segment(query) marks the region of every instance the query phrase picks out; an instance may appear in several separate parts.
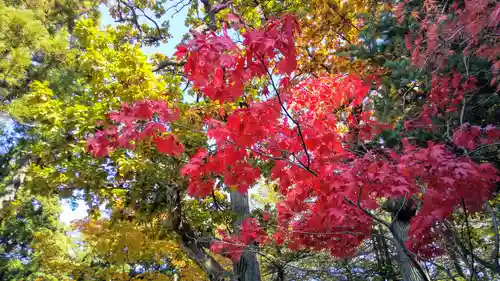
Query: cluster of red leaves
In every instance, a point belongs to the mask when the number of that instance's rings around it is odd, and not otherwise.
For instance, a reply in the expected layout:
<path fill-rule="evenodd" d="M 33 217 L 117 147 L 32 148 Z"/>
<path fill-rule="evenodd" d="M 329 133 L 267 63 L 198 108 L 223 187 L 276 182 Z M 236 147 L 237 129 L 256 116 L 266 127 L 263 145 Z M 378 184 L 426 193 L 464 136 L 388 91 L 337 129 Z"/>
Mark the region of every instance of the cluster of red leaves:
<path fill-rule="evenodd" d="M 500 128 L 490 125 L 486 126 L 484 129 L 479 126 L 473 126 L 469 124 L 463 124 L 461 127 L 454 131 L 452 139 L 455 145 L 459 147 L 467 149 L 472 150 L 476 148 L 481 145 L 491 144 L 500 140 Z"/>
<path fill-rule="evenodd" d="M 358 77 L 353 75 L 337 75 L 335 76 L 325 76 L 317 78 L 310 78 L 303 80 L 295 87 L 293 92 L 294 96 L 294 104 L 291 109 L 298 111 L 302 108 L 306 108 L 310 113 L 319 116 L 326 116 L 332 111 L 344 106 L 355 107 L 361 105 L 370 89 L 370 85 L 362 80 Z"/>
<path fill-rule="evenodd" d="M 361 182 L 354 180 L 356 174 L 366 167 L 359 161 L 355 171 L 353 166 L 342 163 L 346 159 L 355 157 L 344 149 L 344 145 L 349 142 L 348 134 L 342 135 L 337 127 L 340 122 L 353 130 L 359 129 L 364 135 L 362 139 L 370 139 L 380 128 L 369 112 L 357 114 L 355 118 L 345 112 L 360 107 L 369 93 L 369 86 L 361 79 L 355 76 L 340 75 L 307 80 L 292 88 L 286 96 L 288 106 L 282 105 L 300 126 L 303 140 L 298 137 L 298 126 L 287 117 L 282 119 L 281 105 L 276 96 L 261 102 L 252 102 L 245 108 L 236 110 L 227 117 L 227 122 L 208 120 L 209 129 L 207 135 L 215 140 L 217 150 L 213 156 L 204 151 L 198 154 L 183 168 L 182 173 L 189 176 L 189 194 L 196 196 L 206 196 L 211 194 L 215 175 L 223 176 L 224 183 L 228 185 L 237 184 L 241 191 L 245 191 L 259 176 L 258 169 L 246 165 L 247 159 L 274 160 L 274 166 L 271 172 L 271 179 L 278 181 L 281 193 L 287 197 L 278 207 L 278 218 L 280 229 L 288 229 L 275 234 L 276 243 L 287 241 L 290 248 L 308 247 L 318 249 L 330 249 L 335 256 L 345 256 L 353 253 L 358 245 L 370 234 L 371 218 L 365 215 L 363 211 L 344 200 L 346 196 L 355 202 L 358 198 L 358 193 Z M 373 206 L 374 202 L 368 195 L 372 192 L 368 192 L 361 197 L 361 202 L 366 206 Z M 318 171 L 317 177 L 305 169 L 308 156 L 311 170 Z M 395 182 L 391 177 L 387 176 L 381 185 Z M 404 191 L 386 193 L 401 196 Z M 340 108 L 348 109 L 343 112 Z"/>
<path fill-rule="evenodd" d="M 341 120 L 352 128 L 360 128 L 363 133 L 364 139 L 370 139 L 380 128 L 370 114 L 362 113 L 354 123 L 353 117 L 338 113 L 345 119 L 340 119 L 332 112 L 342 106 L 353 108 L 361 103 L 368 93 L 369 89 L 362 80 L 354 76 L 343 76 L 341 77 L 325 77 L 307 81 L 311 84 L 301 84 L 293 89 L 287 100 L 290 105 L 288 109 L 302 126 L 301 132 L 304 142 L 297 136 L 297 128 L 286 119 L 281 119 L 281 106 L 276 97 L 260 102 L 251 102 L 247 108 L 237 109 L 228 116 L 226 122 L 222 122 L 212 119 L 206 121 L 209 126 L 207 136 L 214 139 L 218 149 L 215 154 L 209 156 L 207 152 L 203 152 L 203 161 L 199 160 L 198 153 L 185 167 L 182 172 L 190 177 L 190 194 L 205 196 L 211 194 L 211 189 L 202 182 L 209 182 L 210 187 L 214 185 L 213 175 L 223 175 L 225 185 L 231 185 L 235 182 L 239 182 L 240 190 L 246 190 L 249 186 L 260 174 L 252 171 L 256 169 L 245 163 L 252 157 L 267 160 L 282 157 L 284 152 L 296 160 L 297 164 L 306 162 L 305 145 L 310 157 L 324 160 L 339 159 L 345 155 L 342 143 L 343 138 L 336 127 Z M 312 103 L 319 107 L 306 111 L 299 111 Z M 304 94 L 305 90 L 315 92 L 310 95 Z M 337 89 L 336 95 L 331 93 L 332 89 Z M 323 98 L 322 102 L 315 102 L 317 98 Z M 240 176 L 236 181 L 235 174 Z"/>
<path fill-rule="evenodd" d="M 138 142 L 151 141 L 155 146 L 158 152 L 174 156 L 178 156 L 184 151 L 184 147 L 177 139 L 175 135 L 169 134 L 165 135 L 168 129 L 167 124 L 179 118 L 179 113 L 177 109 L 170 108 L 166 102 L 162 101 L 140 101 L 130 105 L 123 103 L 119 111 L 110 113 L 107 118 L 113 123 L 108 125 L 102 130 L 97 131 L 94 136 L 87 141 L 87 151 L 95 157 L 103 157 L 108 155 L 113 149 L 120 148 L 133 149 Z"/>
<path fill-rule="evenodd" d="M 282 161 L 277 161 L 272 172 L 272 177 L 278 180 L 285 199 L 277 205 L 279 231 L 274 235 L 277 243 L 287 242 L 289 248 L 294 249 L 302 247 L 308 247 L 320 250 L 329 249 L 334 256 L 343 257 L 353 254 L 359 244 L 371 233 L 371 218 L 367 216 L 356 206 L 349 203 L 345 200 L 346 196 L 356 202 L 359 189 L 357 182 L 347 182 L 344 177 L 349 176 L 341 171 L 344 167 L 339 163 L 320 167 L 312 166 L 319 171 L 317 177 L 296 166 L 290 166 Z"/>
<path fill-rule="evenodd" d="M 436 244 L 432 243 L 437 230 L 431 231 L 434 226 L 439 222 L 450 216 L 455 209 L 465 206 L 468 212 L 479 211 L 486 200 L 490 198 L 493 186 L 499 179 L 496 168 L 490 163 L 477 164 L 469 158 L 457 156 L 447 151 L 444 145 L 440 145 L 429 143 L 428 147 L 423 149 L 417 149 L 408 144 L 405 148 L 405 154 L 399 159 L 400 163 L 411 177 L 418 180 L 418 184 L 426 188 L 422 200 L 422 204 L 416 216 L 412 219 L 409 232 L 412 237 L 407 242 L 409 248 L 422 256 L 427 257 L 441 254 Z"/>
<path fill-rule="evenodd" d="M 443 112 L 453 112 L 457 110 L 457 107 L 463 99 L 464 94 L 476 88 L 476 79 L 472 76 L 463 82 L 463 76 L 455 72 L 451 75 L 442 77 L 435 75 L 432 78 L 432 87 L 428 97 L 428 101 L 427 106 L 428 110 L 433 110 L 427 114 L 433 115 L 437 114 L 437 110 L 441 110 Z"/>
<path fill-rule="evenodd" d="M 237 235 L 229 236 L 223 231 L 219 230 L 219 233 L 223 238 L 212 243 L 210 248 L 212 252 L 218 254 L 222 254 L 234 261 L 239 261 L 248 245 L 256 243 L 260 244 L 266 242 L 267 235 L 260 226 L 255 218 L 246 218 L 242 223 L 241 228 Z"/>
<path fill-rule="evenodd" d="M 306 138 L 306 143 L 308 148 L 316 151 L 318 155 L 327 155 L 330 151 L 342 152 L 339 142 L 341 136 L 345 142 L 360 140 L 369 140 L 384 129 L 390 129 L 391 126 L 377 122 L 373 116 L 373 111 L 365 109 L 363 109 L 363 102 L 367 100 L 370 89 L 371 81 L 366 81 L 355 75 L 336 75 L 316 78 L 311 78 L 301 81 L 292 91 L 291 97 L 289 101 L 292 105 L 291 110 L 297 113 L 297 121 L 304 125 L 304 133 L 312 135 Z M 337 127 L 340 122 L 346 127 L 346 132 L 339 132 Z M 330 133 L 327 134 L 318 134 L 318 130 Z M 318 151 L 315 147 L 324 150 L 325 154 Z M 328 146 L 319 146 L 327 143 L 331 144 Z M 317 136 L 321 136 L 320 140 Z"/>
<path fill-rule="evenodd" d="M 270 179 L 278 182 L 280 191 L 284 198 L 277 206 L 278 231 L 273 236 L 278 244 L 285 243 L 292 249 L 306 247 L 320 250 L 329 249 L 334 256 L 343 257 L 353 254 L 362 241 L 370 236 L 373 218 L 365 211 L 379 208 L 380 199 L 422 196 L 422 207 L 411 223 L 411 239 L 408 243 L 412 250 L 429 257 L 439 252 L 432 244 L 432 228 L 462 204 L 472 211 L 477 210 L 489 196 L 494 182 L 498 180 L 495 168 L 488 164 L 478 165 L 466 157 L 459 158 L 440 145 L 431 143 L 425 148 L 415 148 L 406 141 L 403 153 L 382 149 L 364 152 L 361 157 L 356 150 L 388 125 L 378 123 L 368 108 L 370 86 L 356 75 L 343 75 L 306 79 L 293 86 L 289 78 L 296 66 L 293 35 L 297 28 L 294 17 L 286 17 L 279 21 L 272 21 L 260 30 L 247 29 L 243 46 L 237 46 L 225 33 L 222 37 L 212 33 L 207 35 L 197 34 L 189 44 L 178 49 L 178 56 L 187 55 L 186 75 L 207 97 L 221 101 L 233 100 L 241 95 L 244 84 L 254 78 L 270 73 L 270 69 L 276 63 L 283 78 L 273 96 L 264 101 L 249 102 L 248 106 L 231 112 L 225 122 L 207 118 L 207 136 L 215 141 L 214 150 L 200 149 L 181 170 L 181 174 L 189 177 L 188 193 L 192 196 L 201 197 L 211 195 L 218 179 L 228 186 L 237 186 L 240 192 L 245 192 L 260 176 L 260 170 L 249 163 L 256 161 L 273 161 Z M 167 130 L 163 123 L 175 120 L 175 112 L 165 106 L 150 102 L 142 102 L 112 114 L 109 119 L 122 125 L 108 127 L 89 141 L 89 150 L 96 156 L 106 155 L 111 147 L 133 148 L 133 142 L 151 138 L 159 150 L 175 155 L 183 151 L 179 147 L 161 144 L 167 140 L 157 134 Z M 435 77 L 424 118 L 456 109 L 464 92 L 473 89 L 474 80 L 463 83 L 461 76 Z M 265 241 L 265 234 L 254 219 L 244 221 L 241 231 L 234 237 L 227 236 L 212 245 L 213 252 L 224 252 L 234 260 L 239 259 L 246 245 Z M 149 121 L 156 114 L 160 122 Z"/>
<path fill-rule="evenodd" d="M 213 32 L 207 34 L 193 33 L 194 38 L 186 45 L 179 46 L 175 56 L 180 57 L 190 54 L 184 67 L 185 74 L 195 87 L 212 100 L 225 101 L 233 101 L 242 95 L 244 84 L 254 77 L 259 77 L 266 74 L 268 64 L 272 61 L 277 62 L 279 70 L 283 73 L 290 74 L 296 67 L 296 54 L 293 37 L 298 30 L 297 20 L 292 16 L 286 16 L 280 20 L 271 21 L 259 30 L 250 30 L 243 34 L 244 39 L 243 46 L 239 46 L 231 40 L 224 28 L 224 35 L 219 35 Z"/>
<path fill-rule="evenodd" d="M 430 235 L 432 226 L 449 216 L 464 201 L 469 211 L 476 211 L 489 198 L 494 182 L 498 180 L 496 168 L 489 164 L 476 164 L 468 158 L 458 158 L 443 146 L 430 143 L 427 148 L 417 149 L 407 144 L 403 155 L 388 151 L 381 153 L 370 152 L 347 163 L 323 164 L 318 167 L 312 166 L 319 172 L 316 177 L 299 168 L 282 166 L 282 170 L 273 169 L 273 175 L 278 177 L 284 193 L 287 198 L 277 206 L 278 220 L 283 229 L 292 229 L 288 232 L 280 231 L 277 235 L 280 241 L 288 240 L 292 245 L 298 245 L 321 249 L 330 249 L 333 255 L 342 257 L 353 253 L 356 248 L 370 233 L 372 219 L 363 213 L 360 209 L 372 210 L 379 207 L 377 199 L 419 196 L 423 192 L 422 207 L 411 223 L 409 248 L 423 256 L 431 256 L 439 253 L 433 246 L 434 239 L 426 239 L 426 235 Z M 293 184 L 294 188 L 287 188 Z"/>
<path fill-rule="evenodd" d="M 181 174 L 189 177 L 188 195 L 198 197 L 205 197 L 211 195 L 216 182 L 217 176 L 223 176 L 223 183 L 227 186 L 236 186 L 239 192 L 246 193 L 248 189 L 260 176 L 260 170 L 254 167 L 248 163 L 248 153 L 243 149 L 230 146 L 227 146 L 223 149 L 219 149 L 216 154 L 211 154 L 205 149 L 200 149 L 181 170 Z"/>
<path fill-rule="evenodd" d="M 412 60 L 415 65 L 422 67 L 426 64 L 432 64 L 438 69 L 442 69 L 447 65 L 449 56 L 454 53 L 453 46 L 457 44 L 464 45 L 464 55 L 469 56 L 475 55 L 489 60 L 494 74 L 490 85 L 500 85 L 500 59 L 498 55 L 500 51 L 498 33 L 500 24 L 500 4 L 493 0 L 476 0 L 456 1 L 450 4 L 446 2 L 444 7 L 436 5 L 435 1 L 426 0 L 422 11 L 409 11 L 420 23 L 420 28 L 413 33 L 407 33 L 406 43 L 407 47 L 412 52 Z M 397 17 L 400 21 L 404 20 L 404 13 L 407 9 L 404 1 L 400 1 L 396 9 Z M 425 14 L 422 19 L 421 13 Z"/>
<path fill-rule="evenodd" d="M 471 76 L 467 79 L 457 72 L 453 72 L 449 75 L 444 76 L 434 75 L 432 77 L 432 86 L 418 120 L 411 122 L 408 121 L 405 125 L 407 130 L 411 127 L 422 127 L 433 128 L 433 118 L 442 118 L 448 113 L 457 111 L 460 104 L 461 104 L 465 94 L 476 89 L 476 81 L 475 77 Z"/>
<path fill-rule="evenodd" d="M 252 158 L 275 161 L 269 178 L 277 181 L 284 200 L 277 205 L 278 221 L 278 231 L 273 235 L 276 243 L 286 243 L 292 249 L 306 247 L 319 250 L 329 249 L 334 256 L 343 257 L 353 254 L 362 241 L 371 234 L 372 218 L 366 215 L 362 209 L 372 210 L 378 208 L 378 199 L 408 196 L 416 196 L 425 188 L 423 207 L 412 223 L 412 237 L 424 237 L 432 225 L 449 216 L 465 196 L 468 208 L 478 207 L 488 196 L 497 171 L 488 165 L 476 165 L 468 159 L 459 159 L 439 145 L 431 144 L 425 149 L 416 149 L 407 144 L 404 156 L 391 151 L 365 153 L 361 158 L 348 151 L 354 136 L 338 131 L 339 124 L 343 124 L 349 132 L 358 132 L 357 141 L 369 140 L 385 126 L 376 122 L 370 111 L 361 111 L 369 93 L 369 86 L 356 76 L 343 75 L 307 79 L 292 88 L 282 98 L 286 100 L 286 105 L 281 104 L 276 97 L 260 102 L 253 102 L 246 108 L 236 110 L 229 115 L 226 122 L 208 120 L 209 129 L 207 135 L 215 140 L 217 148 L 215 154 L 209 156 L 206 151 L 194 157 L 183 169 L 183 174 L 190 176 L 189 193 L 194 196 L 206 196 L 210 194 L 214 185 L 214 175 L 222 176 L 226 185 L 238 184 L 244 192 L 259 175 L 258 170 L 245 163 Z M 460 84 L 461 77 L 457 76 L 452 79 L 444 78 L 435 82 L 435 89 L 431 94 L 429 107 L 445 110 L 450 106 L 449 102 L 443 103 L 444 87 L 463 92 L 471 87 L 468 83 Z M 431 243 L 424 239 L 409 242 L 411 247 L 423 255 L 433 255 L 437 251 L 426 250 Z M 469 195 L 472 185 L 482 190 Z M 287 110 L 289 115 L 282 116 L 282 109 Z M 301 138 L 298 133 L 301 126 Z"/>
<path fill-rule="evenodd" d="M 244 147 L 250 146 L 269 137 L 272 134 L 279 130 L 279 126 L 278 119 L 281 117 L 279 105 L 274 98 L 264 102 L 251 102 L 247 108 L 241 108 L 234 111 L 228 116 L 225 123 L 212 119 L 207 121 L 209 128 L 207 136 L 216 140 L 216 144 L 223 145 L 230 141 L 234 144 Z"/>
<path fill-rule="evenodd" d="M 272 21 L 266 25 L 263 29 L 257 30 L 250 30 L 242 35 L 245 39 L 243 43 L 246 47 L 246 60 L 252 60 L 254 65 L 256 65 L 258 69 L 261 69 L 268 66 L 270 61 L 275 60 L 277 54 L 281 54 L 282 58 L 277 62 L 277 66 L 280 73 L 289 75 L 296 69 L 297 65 L 296 57 L 297 55 L 294 42 L 294 34 L 300 32 L 298 23 L 295 17 L 290 15 L 282 18 L 280 20 Z M 268 70 L 264 68 L 264 73 Z"/>
<path fill-rule="evenodd" d="M 183 45 L 178 47 L 176 54 L 177 57 L 184 56 L 189 51 L 189 56 L 183 70 L 193 85 L 205 94 L 209 99 L 222 101 L 234 100 L 241 95 L 243 89 L 244 83 L 248 81 L 249 76 L 245 74 L 244 65 L 245 61 L 238 58 L 241 52 L 237 45 L 230 39 L 226 32 L 221 36 L 212 32 L 207 34 L 193 33 L 194 37 L 187 46 Z"/>

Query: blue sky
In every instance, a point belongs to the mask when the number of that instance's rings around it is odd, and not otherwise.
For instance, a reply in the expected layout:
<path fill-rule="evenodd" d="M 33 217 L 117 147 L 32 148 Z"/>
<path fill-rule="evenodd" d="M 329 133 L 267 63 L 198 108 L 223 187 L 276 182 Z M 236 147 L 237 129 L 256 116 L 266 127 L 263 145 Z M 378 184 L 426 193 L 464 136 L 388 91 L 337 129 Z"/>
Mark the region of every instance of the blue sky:
<path fill-rule="evenodd" d="M 176 45 L 181 41 L 183 36 L 188 32 L 188 29 L 184 23 L 187 13 L 189 7 L 185 7 L 183 10 L 173 16 L 174 11 L 172 10 L 165 15 L 165 19 L 169 20 L 170 25 L 169 28 L 169 32 L 172 36 L 165 45 L 163 44 L 157 47 L 151 47 L 143 48 L 144 53 L 148 55 L 156 53 L 162 53 L 171 56 L 175 51 Z M 63 211 L 59 219 L 66 224 L 70 224 L 74 220 L 86 218 L 88 209 L 84 201 L 78 200 L 72 204 L 70 200 L 64 200 L 62 203 Z M 107 8 L 103 5 L 101 5 L 100 9 L 102 16 L 101 26 L 113 25 L 114 21 L 109 14 Z"/>

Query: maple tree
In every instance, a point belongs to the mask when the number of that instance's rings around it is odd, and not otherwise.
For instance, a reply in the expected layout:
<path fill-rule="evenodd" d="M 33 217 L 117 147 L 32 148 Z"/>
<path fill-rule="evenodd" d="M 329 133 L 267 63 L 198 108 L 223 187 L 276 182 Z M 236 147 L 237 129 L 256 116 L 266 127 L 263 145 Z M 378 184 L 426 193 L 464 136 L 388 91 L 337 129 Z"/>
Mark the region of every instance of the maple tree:
<path fill-rule="evenodd" d="M 187 47 L 180 46 L 176 55 L 180 58 L 188 53 L 188 59 L 184 68 L 188 76 L 206 97 L 224 102 L 234 100 L 243 94 L 243 84 L 253 77 L 260 78 L 266 74 L 276 97 L 249 103 L 248 107 L 234 111 L 226 118 L 226 122 L 207 120 L 207 135 L 216 141 L 217 151 L 200 150 L 180 173 L 190 176 L 189 194 L 202 197 L 209 195 L 215 184 L 213 176 L 222 175 L 225 185 L 231 186 L 238 182 L 239 192 L 246 192 L 248 185 L 257 179 L 260 173 L 248 163 L 250 159 L 274 161 L 270 179 L 279 180 L 280 190 L 286 199 L 278 205 L 278 222 L 286 231 L 278 230 L 273 236 L 280 245 L 286 238 L 291 248 L 312 247 L 318 249 L 331 249 L 333 254 L 339 256 L 350 255 L 369 234 L 373 217 L 369 210 L 378 208 L 376 200 L 380 198 L 405 197 L 411 198 L 421 193 L 421 187 L 426 186 L 421 207 L 410 228 L 409 248 L 423 257 L 437 255 L 439 251 L 426 236 L 430 227 L 450 216 L 452 212 L 463 204 L 464 208 L 476 210 L 488 199 L 497 180 L 496 168 L 488 164 L 477 165 L 466 157 L 456 156 L 444 146 L 430 142 L 425 148 L 416 148 L 403 138 L 405 155 L 398 155 L 398 151 L 382 149 L 364 152 L 362 158 L 349 148 L 370 139 L 386 125 L 377 123 L 370 112 L 360 108 L 369 91 L 369 84 L 351 75 L 318 79 L 307 79 L 294 88 L 289 84 L 290 76 L 296 68 L 296 55 L 292 39 L 297 27 L 294 17 L 288 16 L 279 21 L 271 21 L 259 30 L 250 30 L 243 34 L 244 55 L 226 34 L 197 34 Z M 236 241 L 227 238 L 223 239 L 241 245 L 260 242 L 265 235 L 254 221 L 246 220 Z M 442 97 L 431 97 L 422 117 L 429 119 L 429 108 L 439 105 L 444 110 Z M 277 88 L 269 69 L 271 64 L 275 65 L 279 74 L 283 75 Z M 341 105 L 345 111 L 341 119 L 333 114 Z M 326 233 L 321 240 L 303 233 Z M 338 220 L 338 225 L 324 225 L 332 216 Z M 347 133 L 341 134 L 337 128 L 339 122 L 346 126 Z M 345 83 L 338 87 L 343 90 L 335 95 L 335 82 Z M 472 196 L 468 187 L 472 184 L 479 190 Z M 225 247 L 217 244 L 212 248 L 219 253 Z M 473 83 L 463 85 L 464 92 L 473 88 Z M 323 103 L 321 107 L 314 106 L 314 97 Z M 458 88 L 461 78 L 456 77 L 453 88 Z M 457 111 L 456 107 L 448 107 L 446 111 Z M 355 93 L 344 92 L 351 87 Z M 427 278 L 420 268 L 421 278 Z M 404 240 L 400 237 L 396 237 L 400 244 Z M 280 120 L 282 110 L 285 119 Z M 240 256 L 230 255 L 235 260 Z M 236 252 L 229 247 L 228 252 Z"/>
<path fill-rule="evenodd" d="M 497 203 L 498 128 L 494 110 L 480 115 L 476 109 L 497 104 L 497 52 L 498 5 L 491 1 L 454 1 L 438 4 L 431 1 L 399 1 L 383 5 L 366 1 L 311 1 L 312 9 L 301 3 L 266 3 L 192 1 L 191 11 L 203 5 L 205 18 L 189 16 L 187 23 L 198 28 L 203 22 L 207 28 L 194 30 L 171 57 L 155 54 L 152 65 L 140 51 L 140 46 L 155 44 L 168 38 L 168 28 L 159 24 L 145 11 L 154 11 L 159 19 L 165 12 L 161 1 L 117 1 L 109 10 L 121 25 L 100 30 L 91 16 L 78 20 L 70 30 L 74 39 L 68 52 L 63 52 L 57 73 L 49 71 L 30 84 L 30 90 L 13 90 L 28 64 L 24 60 L 8 87 L 16 97 L 7 107 L 9 115 L 27 127 L 28 140 L 19 147 L 28 154 L 27 181 L 21 185 L 32 192 L 67 197 L 80 188 L 93 209 L 89 219 L 79 226 L 94 257 L 105 261 L 101 273 L 124 279 L 136 274 L 130 265 L 152 262 L 151 272 L 140 274 L 140 278 L 201 278 L 200 271 L 210 280 L 265 280 L 260 264 L 268 266 L 279 281 L 300 277 L 304 254 L 327 251 L 339 262 L 331 266 L 350 272 L 348 261 L 362 258 L 361 248 L 372 247 L 367 263 L 377 263 L 376 279 L 430 280 L 434 277 L 479 279 L 499 275 Z M 277 193 L 276 200 L 251 211 L 248 193 L 265 185 Z M 99 218 L 98 204 L 107 203 L 112 215 L 107 221 Z M 4 186 L 20 188 L 16 176 L 10 173 Z M 188 264 L 200 267 L 186 276 L 176 274 Z M 230 259 L 234 269 L 229 270 L 220 254 Z M 144 243 L 115 239 L 119 234 Z M 481 220 L 490 216 L 492 227 L 485 227 Z M 162 264 L 173 264 L 174 270 L 166 272 Z M 142 25 L 138 18 L 146 18 L 152 25 Z M 181 80 L 189 84 L 185 91 L 180 90 Z M 401 273 L 392 270 L 394 257 Z M 294 277 L 285 272 L 296 265 Z M 152 257 L 165 257 L 166 261 L 152 261 Z M 168 232 L 167 236 L 155 237 L 156 232 Z M 325 280 L 336 275 L 323 272 Z M 319 21 L 331 17 L 332 23 Z M 35 43 L 27 48 L 40 49 Z"/>

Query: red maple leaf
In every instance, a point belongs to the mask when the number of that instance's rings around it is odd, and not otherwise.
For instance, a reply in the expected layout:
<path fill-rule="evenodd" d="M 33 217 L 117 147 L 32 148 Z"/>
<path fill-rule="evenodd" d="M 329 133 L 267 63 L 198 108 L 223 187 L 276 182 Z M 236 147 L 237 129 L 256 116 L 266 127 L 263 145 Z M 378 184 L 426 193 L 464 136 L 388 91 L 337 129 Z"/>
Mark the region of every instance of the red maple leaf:
<path fill-rule="evenodd" d="M 184 147 L 177 139 L 174 135 L 169 135 L 165 137 L 160 136 L 153 139 L 153 141 L 155 144 L 158 151 L 158 152 L 166 154 L 173 156 L 178 156 L 183 153 L 184 149 Z"/>
<path fill-rule="evenodd" d="M 175 57 L 180 60 L 186 56 L 188 52 L 188 48 L 184 45 L 179 45 L 181 46 L 177 46 L 177 50 L 174 54 Z"/>

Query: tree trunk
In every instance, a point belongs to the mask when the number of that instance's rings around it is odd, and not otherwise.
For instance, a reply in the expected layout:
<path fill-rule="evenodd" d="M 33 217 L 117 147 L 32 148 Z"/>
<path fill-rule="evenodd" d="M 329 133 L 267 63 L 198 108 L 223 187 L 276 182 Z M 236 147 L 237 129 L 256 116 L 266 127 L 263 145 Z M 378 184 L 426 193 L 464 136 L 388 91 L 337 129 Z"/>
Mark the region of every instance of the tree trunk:
<path fill-rule="evenodd" d="M 209 255 L 205 252 L 204 248 L 200 246 L 197 242 L 184 236 L 182 240 L 181 248 L 187 255 L 190 258 L 206 273 L 210 281 L 223 281 L 228 275 L 222 266 Z M 186 233 L 180 233 L 181 235 Z"/>
<path fill-rule="evenodd" d="M 247 249 L 244 253 L 241 258 L 238 262 L 233 263 L 233 281 L 260 281 L 261 279 L 259 263 L 255 253 Z M 241 230 L 241 225 L 244 219 L 248 217 L 250 212 L 249 208 L 249 204 L 248 193 L 243 194 L 236 190 L 232 190 L 230 194 L 231 204 L 232 211 L 236 214 L 236 218 L 233 222 L 233 229 L 235 234 Z"/>
<path fill-rule="evenodd" d="M 416 265 L 414 263 L 405 251 L 402 245 L 396 241 L 397 262 L 401 273 L 403 277 L 403 281 L 423 281 L 430 280 L 429 278 L 425 279 L 421 273 L 424 272 L 422 265 Z M 394 235 L 398 235 L 402 242 L 406 242 L 408 235 L 408 231 L 411 224 L 407 221 L 400 220 L 396 218 L 392 226 Z M 416 267 L 420 266 L 420 268 Z"/>
<path fill-rule="evenodd" d="M 403 277 L 403 281 L 426 281 L 430 280 L 429 276 L 421 263 L 417 259 L 414 254 L 409 251 L 405 244 L 405 243 L 408 238 L 408 233 L 410 226 L 410 220 L 416 215 L 416 205 L 413 199 L 404 197 L 393 198 L 386 201 L 382 206 L 384 210 L 391 213 L 393 222 L 389 225 L 389 229 L 394 238 L 396 249 L 398 266 Z"/>
<path fill-rule="evenodd" d="M 199 266 L 207 275 L 210 281 L 222 281 L 227 280 L 227 277 L 231 276 L 230 272 L 227 272 L 211 255 L 207 253 L 205 249 L 209 247 L 210 243 L 209 239 L 197 235 L 193 228 L 189 223 L 182 219 L 180 191 L 178 189 L 174 196 L 174 206 L 171 213 L 172 215 L 172 225 L 175 232 L 180 238 L 180 245 L 183 252 Z"/>
<path fill-rule="evenodd" d="M 395 273 L 393 269 L 391 257 L 389 253 L 389 246 L 387 243 L 385 238 L 383 237 L 384 233 L 380 231 L 374 226 L 372 233 L 372 240 L 374 251 L 376 255 L 378 266 L 378 270 L 380 275 L 386 280 L 390 280 L 394 279 Z"/>

